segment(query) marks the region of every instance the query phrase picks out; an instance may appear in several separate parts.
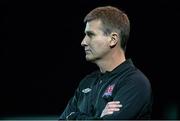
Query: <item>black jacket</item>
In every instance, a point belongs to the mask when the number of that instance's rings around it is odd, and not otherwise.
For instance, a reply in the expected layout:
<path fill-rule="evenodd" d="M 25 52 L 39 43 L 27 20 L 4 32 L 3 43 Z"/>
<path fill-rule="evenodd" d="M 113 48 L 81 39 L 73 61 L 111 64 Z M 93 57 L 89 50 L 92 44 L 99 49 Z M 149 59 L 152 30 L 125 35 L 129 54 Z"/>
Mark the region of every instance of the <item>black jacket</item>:
<path fill-rule="evenodd" d="M 70 100 L 66 108 L 59 118 L 59 120 L 69 119 L 72 120 L 77 119 L 81 120 L 106 119 L 116 120 L 125 119 L 150 119 L 152 100 L 151 86 L 149 81 L 146 77 L 140 70 L 135 67 L 130 59 L 128 59 L 128 60 L 121 64 L 112 71 L 111 72 L 107 72 L 103 74 L 98 71 L 92 73 L 84 78 L 80 83 L 74 95 Z M 100 118 L 100 116 L 108 101 L 119 101 L 124 106 L 119 109 L 121 110 L 113 113 L 114 114 L 108 115 L 103 116 L 105 117 Z"/>

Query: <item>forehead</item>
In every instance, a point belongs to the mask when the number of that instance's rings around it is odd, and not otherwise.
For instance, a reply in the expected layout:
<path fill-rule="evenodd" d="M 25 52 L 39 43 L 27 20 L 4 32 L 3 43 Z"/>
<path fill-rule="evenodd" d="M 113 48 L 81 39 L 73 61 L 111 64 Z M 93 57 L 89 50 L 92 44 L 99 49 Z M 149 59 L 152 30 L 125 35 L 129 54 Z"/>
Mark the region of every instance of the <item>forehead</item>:
<path fill-rule="evenodd" d="M 97 19 L 96 20 L 88 21 L 86 24 L 85 32 L 90 31 L 97 31 L 102 30 L 102 24 L 101 20 Z"/>

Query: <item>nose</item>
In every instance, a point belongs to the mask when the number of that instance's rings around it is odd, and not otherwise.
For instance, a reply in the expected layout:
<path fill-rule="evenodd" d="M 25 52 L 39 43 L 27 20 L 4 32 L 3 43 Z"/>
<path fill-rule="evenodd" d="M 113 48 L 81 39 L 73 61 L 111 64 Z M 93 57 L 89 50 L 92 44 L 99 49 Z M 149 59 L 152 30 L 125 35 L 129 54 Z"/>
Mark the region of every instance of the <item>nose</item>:
<path fill-rule="evenodd" d="M 82 45 L 83 47 L 87 45 L 87 40 L 86 36 L 85 36 L 81 43 L 81 47 Z"/>

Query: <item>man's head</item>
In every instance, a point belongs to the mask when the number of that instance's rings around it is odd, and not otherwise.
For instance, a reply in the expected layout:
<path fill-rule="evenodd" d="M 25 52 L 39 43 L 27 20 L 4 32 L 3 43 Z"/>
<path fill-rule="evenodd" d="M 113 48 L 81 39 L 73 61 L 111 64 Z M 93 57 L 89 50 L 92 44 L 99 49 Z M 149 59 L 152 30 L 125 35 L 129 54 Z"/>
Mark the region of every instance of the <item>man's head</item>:
<path fill-rule="evenodd" d="M 99 7 L 94 9 L 90 12 L 88 13 L 84 19 L 84 22 L 86 22 L 86 26 L 85 33 L 86 35 L 81 44 L 81 45 L 85 47 L 86 53 L 86 59 L 90 61 L 91 61 L 99 59 L 104 56 L 109 52 L 109 50 L 116 46 L 118 46 L 125 52 L 126 47 L 126 43 L 128 39 L 130 30 L 130 25 L 129 20 L 126 14 L 120 10 L 115 7 L 110 6 L 106 6 L 104 7 Z"/>
<path fill-rule="evenodd" d="M 128 18 L 126 14 L 122 11 L 115 7 L 110 6 L 106 6 L 104 7 L 100 7 L 96 8 L 89 13 L 88 13 L 84 19 L 84 22 L 88 22 L 93 20 L 98 19 L 102 21 L 104 34 L 108 35 L 112 33 L 110 32 L 117 32 L 120 38 L 121 43 L 120 43 L 123 50 L 125 51 L 126 47 L 126 43 L 129 37 L 130 29 L 130 23 Z"/>

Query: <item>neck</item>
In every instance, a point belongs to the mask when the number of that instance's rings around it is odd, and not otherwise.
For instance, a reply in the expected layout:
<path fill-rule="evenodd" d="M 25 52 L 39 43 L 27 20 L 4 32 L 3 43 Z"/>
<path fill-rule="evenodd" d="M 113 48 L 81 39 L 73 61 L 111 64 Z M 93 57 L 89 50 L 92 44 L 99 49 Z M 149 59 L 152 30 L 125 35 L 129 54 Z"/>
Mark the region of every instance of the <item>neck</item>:
<path fill-rule="evenodd" d="M 125 57 L 125 55 L 123 51 L 122 50 L 118 50 L 120 51 L 117 51 L 110 53 L 104 58 L 96 62 L 97 65 L 102 73 L 105 73 L 107 71 L 112 71 L 114 69 L 126 60 Z"/>

